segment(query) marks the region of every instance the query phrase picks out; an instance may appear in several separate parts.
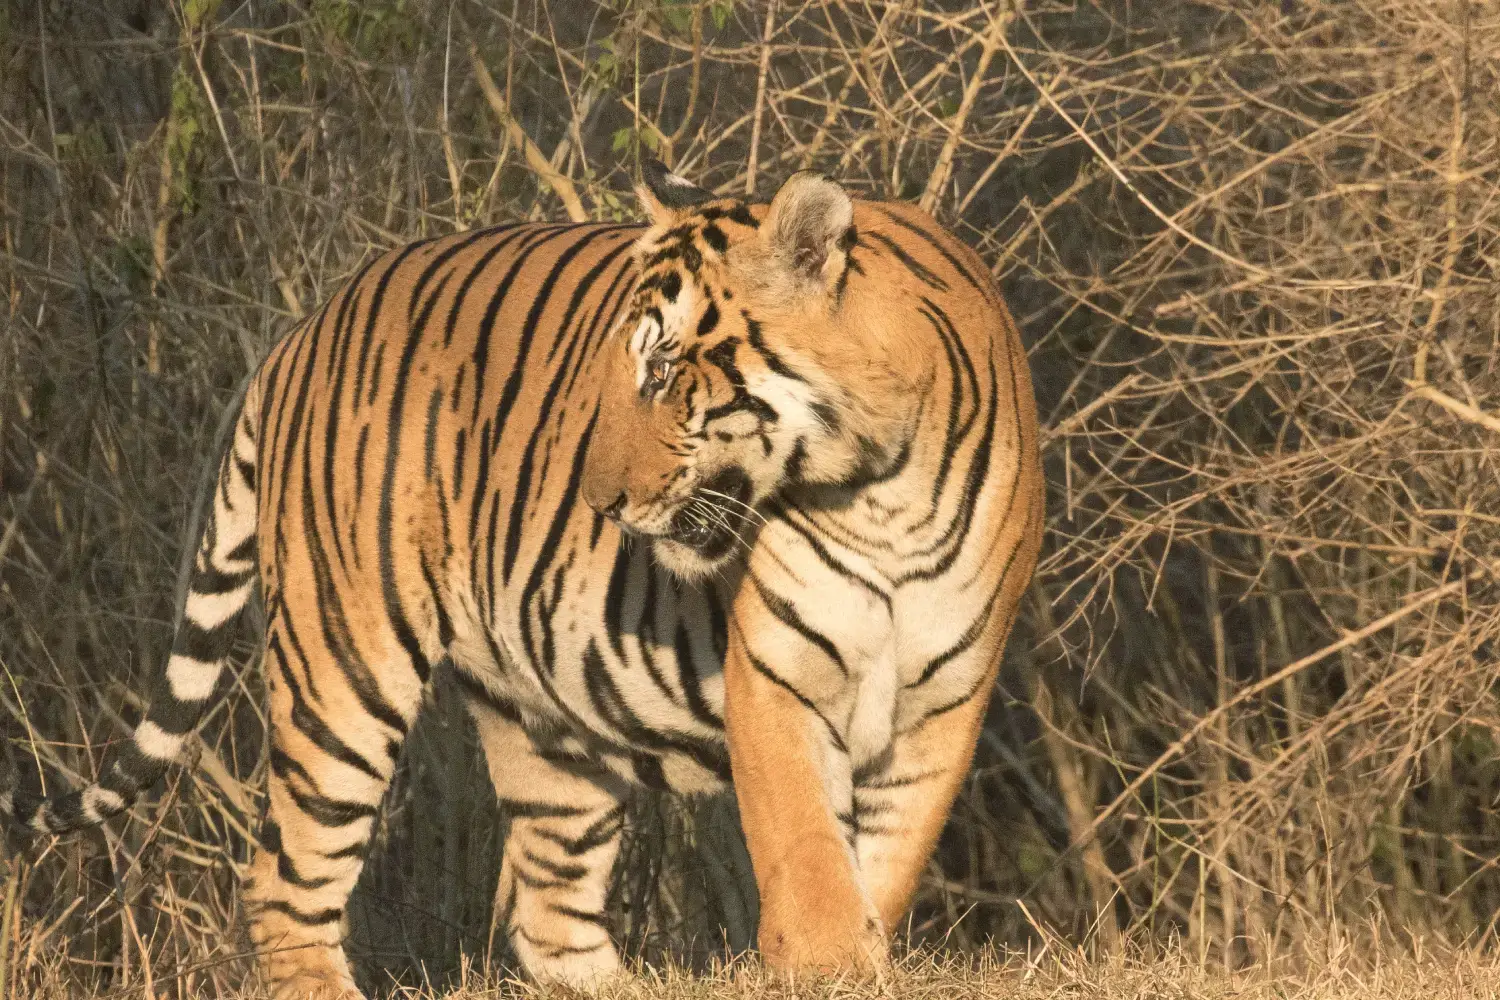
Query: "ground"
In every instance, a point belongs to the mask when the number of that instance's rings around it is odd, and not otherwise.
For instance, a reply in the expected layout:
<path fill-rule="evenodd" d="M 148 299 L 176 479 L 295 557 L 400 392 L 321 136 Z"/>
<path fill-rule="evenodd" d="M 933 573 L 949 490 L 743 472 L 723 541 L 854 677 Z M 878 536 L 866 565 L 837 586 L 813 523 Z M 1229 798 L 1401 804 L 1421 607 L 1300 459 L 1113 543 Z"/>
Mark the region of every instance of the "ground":
<path fill-rule="evenodd" d="M 1292 960 L 1227 973 L 1219 964 L 1177 952 L 1153 956 L 1090 958 L 1075 953 L 1001 954 L 942 958 L 908 957 L 884 983 L 824 982 L 812 983 L 770 979 L 753 966 L 741 965 L 709 978 L 674 972 L 649 972 L 598 992 L 598 1000 L 932 1000 L 1196 1000 L 1500 1000 L 1500 956 L 1463 950 L 1393 949 L 1346 943 Z M 403 1000 L 574 1000 L 584 995 L 560 988 L 544 989 L 509 980 L 476 979 L 447 994 L 403 989 L 390 994 Z M 178 983 L 157 981 L 153 990 L 107 991 L 110 1000 L 155 996 L 158 1000 L 195 994 Z M 31 995 L 41 1000 L 70 995 L 45 988 Z M 263 1000 L 265 994 L 250 988 L 234 1000 Z"/>

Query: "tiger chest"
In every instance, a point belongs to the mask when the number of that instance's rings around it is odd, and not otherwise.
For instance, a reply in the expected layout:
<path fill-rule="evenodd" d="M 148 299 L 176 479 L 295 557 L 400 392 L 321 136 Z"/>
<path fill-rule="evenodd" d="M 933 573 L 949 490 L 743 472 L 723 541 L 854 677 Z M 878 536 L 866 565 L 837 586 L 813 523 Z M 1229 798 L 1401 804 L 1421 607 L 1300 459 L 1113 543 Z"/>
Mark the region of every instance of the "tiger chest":
<path fill-rule="evenodd" d="M 981 657 L 948 654 L 962 645 L 979 613 L 971 594 L 948 579 L 923 580 L 919 585 L 896 585 L 900 564 L 821 534 L 810 536 L 790 525 L 774 522 L 765 527 L 750 561 L 748 585 L 755 589 L 755 599 L 738 604 L 753 610 L 745 624 L 750 650 L 788 684 L 819 707 L 842 730 L 855 766 L 883 751 L 892 736 L 964 692 L 971 691 L 987 667 Z"/>

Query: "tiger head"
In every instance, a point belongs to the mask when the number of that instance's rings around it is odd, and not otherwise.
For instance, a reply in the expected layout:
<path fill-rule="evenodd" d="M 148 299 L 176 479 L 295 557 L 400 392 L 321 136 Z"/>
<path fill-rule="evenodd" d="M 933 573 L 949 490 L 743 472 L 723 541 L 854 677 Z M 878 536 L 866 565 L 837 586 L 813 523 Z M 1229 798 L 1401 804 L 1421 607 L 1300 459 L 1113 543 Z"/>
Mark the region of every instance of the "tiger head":
<path fill-rule="evenodd" d="M 602 349 L 602 395 L 584 464 L 581 487 L 586 503 L 630 533 L 651 539 L 658 562 L 685 579 L 706 575 L 727 561 L 755 532 L 760 504 L 790 486 L 845 485 L 891 465 L 915 418 L 906 393 L 892 393 L 890 383 L 907 381 L 909 366 L 896 363 L 879 331 L 886 313 L 862 287 L 856 296 L 849 274 L 861 270 L 850 254 L 857 244 L 854 203 L 840 185 L 808 171 L 789 178 L 767 206 L 720 199 L 652 162 L 646 169 L 647 184 L 637 190 L 651 224 L 636 245 L 639 281 L 621 322 Z"/>

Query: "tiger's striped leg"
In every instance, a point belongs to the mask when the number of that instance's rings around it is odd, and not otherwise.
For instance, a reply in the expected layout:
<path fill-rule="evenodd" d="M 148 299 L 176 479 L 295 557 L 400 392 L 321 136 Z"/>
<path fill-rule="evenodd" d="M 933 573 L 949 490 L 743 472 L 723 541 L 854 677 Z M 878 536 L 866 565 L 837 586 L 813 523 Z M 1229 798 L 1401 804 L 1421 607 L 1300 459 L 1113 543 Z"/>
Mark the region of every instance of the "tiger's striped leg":
<path fill-rule="evenodd" d="M 593 987 L 621 972 L 620 957 L 608 933 L 604 914 L 611 872 L 618 852 L 623 824 L 625 785 L 593 759 L 555 746 L 538 745 L 526 734 L 511 711 L 471 692 L 468 706 L 478 728 L 496 793 L 511 818 L 496 897 L 498 915 L 527 973 L 540 981 L 554 981 L 577 987 Z"/>
<path fill-rule="evenodd" d="M 840 739 L 816 709 L 746 648 L 743 631 L 733 626 L 724 671 L 726 690 L 725 724 L 735 791 L 760 895 L 759 951 L 770 966 L 789 970 L 810 969 L 829 971 L 878 968 L 886 962 L 884 929 L 861 883 L 854 853 L 837 816 L 848 809 L 851 785 L 847 754 Z"/>
<path fill-rule="evenodd" d="M 264 660 L 270 701 L 270 757 L 269 808 L 260 833 L 261 843 L 244 886 L 252 942 L 260 956 L 277 1000 L 354 1000 L 359 997 L 342 945 L 347 899 L 357 880 L 404 734 L 419 706 L 422 686 L 415 676 L 398 680 L 369 671 L 353 646 L 353 638 L 382 634 L 360 622 L 345 630 L 324 631 L 327 620 L 300 621 L 281 610 L 270 622 Z M 406 659 L 393 652 L 388 658 L 367 658 L 381 664 L 399 663 L 410 674 Z M 322 645 L 326 634 L 343 639 L 338 655 Z M 324 603 L 313 614 L 342 613 Z"/>
<path fill-rule="evenodd" d="M 957 706 L 925 720 L 914 729 L 896 735 L 878 773 L 861 776 L 853 789 L 857 853 L 863 882 L 886 928 L 895 929 L 905 914 L 922 873 L 948 817 L 956 794 L 967 774 L 994 677 L 990 672 L 975 693 Z"/>
<path fill-rule="evenodd" d="M 855 841 L 862 879 L 887 928 L 894 929 L 905 913 L 968 771 L 1015 611 L 1030 576 L 1029 572 L 1002 579 L 994 614 L 974 645 L 950 659 L 927 683 L 942 684 L 949 678 L 974 678 L 916 724 L 897 733 L 880 767 L 858 777 L 854 790 Z"/>

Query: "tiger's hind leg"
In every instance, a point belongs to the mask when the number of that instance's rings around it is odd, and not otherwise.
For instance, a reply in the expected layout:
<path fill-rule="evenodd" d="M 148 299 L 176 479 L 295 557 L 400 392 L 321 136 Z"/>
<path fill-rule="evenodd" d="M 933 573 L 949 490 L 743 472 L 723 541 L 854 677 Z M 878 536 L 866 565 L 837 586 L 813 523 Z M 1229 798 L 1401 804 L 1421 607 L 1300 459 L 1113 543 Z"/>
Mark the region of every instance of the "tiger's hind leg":
<path fill-rule="evenodd" d="M 511 822 L 505 843 L 496 901 L 497 915 L 527 973 L 536 979 L 585 988 L 596 986 L 621 972 L 621 959 L 606 927 L 605 910 L 611 872 L 619 850 L 624 816 L 625 784 L 595 760 L 557 744 L 538 745 L 521 727 L 515 713 L 467 682 L 469 710 L 477 726 L 496 793 Z"/>
<path fill-rule="evenodd" d="M 270 621 L 264 660 L 270 711 L 269 806 L 244 892 L 252 940 L 277 1000 L 355 1000 L 360 997 L 342 946 L 347 901 L 362 868 L 366 848 L 374 832 L 379 806 L 392 776 L 402 740 L 420 704 L 423 682 L 393 638 L 382 647 L 375 644 L 390 633 L 368 613 L 323 601 L 304 621 L 279 610 Z M 329 615 L 342 616 L 337 628 L 327 628 Z M 373 672 L 365 663 L 385 668 Z"/>

